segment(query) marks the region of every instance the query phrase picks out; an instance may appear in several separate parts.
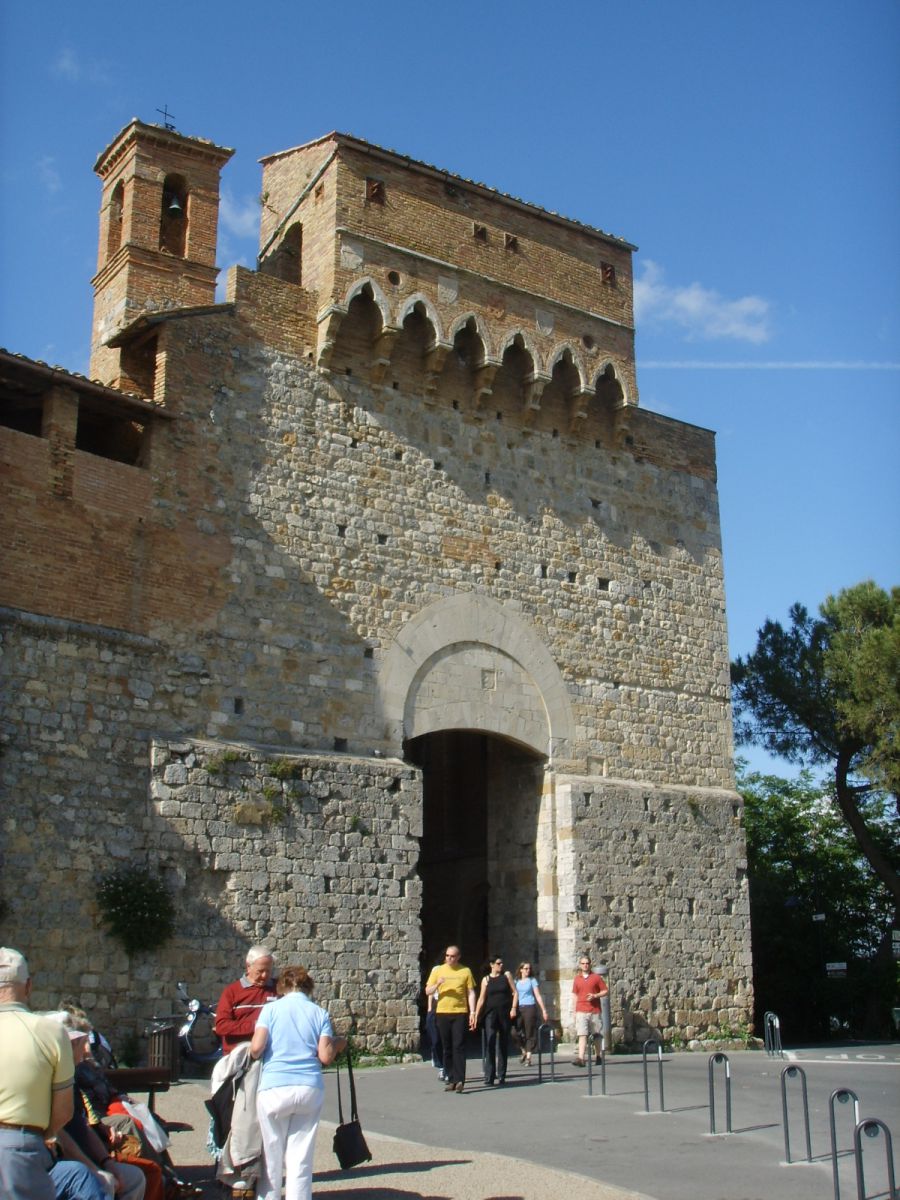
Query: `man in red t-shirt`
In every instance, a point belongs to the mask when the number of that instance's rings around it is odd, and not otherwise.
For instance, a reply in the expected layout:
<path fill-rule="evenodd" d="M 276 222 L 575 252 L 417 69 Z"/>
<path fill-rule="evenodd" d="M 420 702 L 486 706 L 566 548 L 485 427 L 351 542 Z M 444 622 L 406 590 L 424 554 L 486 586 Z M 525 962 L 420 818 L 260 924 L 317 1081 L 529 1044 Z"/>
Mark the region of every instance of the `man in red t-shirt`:
<path fill-rule="evenodd" d="M 588 1033 L 593 1033 L 595 1041 L 595 1052 L 599 1063 L 602 1043 L 602 1024 L 601 1015 L 603 998 L 608 995 L 608 987 L 604 979 L 592 970 L 590 956 L 584 952 L 579 961 L 579 972 L 573 981 L 572 992 L 576 996 L 575 1009 L 575 1029 L 578 1040 L 578 1053 L 574 1061 L 575 1065 L 583 1067 L 585 1062 Z"/>
<path fill-rule="evenodd" d="M 271 977 L 275 958 L 267 947 L 253 946 L 247 953 L 244 976 L 226 987 L 216 1007 L 215 1031 L 222 1039 L 223 1054 L 229 1054 L 238 1044 L 251 1040 L 259 1013 L 264 1005 L 276 999 L 275 983 Z"/>

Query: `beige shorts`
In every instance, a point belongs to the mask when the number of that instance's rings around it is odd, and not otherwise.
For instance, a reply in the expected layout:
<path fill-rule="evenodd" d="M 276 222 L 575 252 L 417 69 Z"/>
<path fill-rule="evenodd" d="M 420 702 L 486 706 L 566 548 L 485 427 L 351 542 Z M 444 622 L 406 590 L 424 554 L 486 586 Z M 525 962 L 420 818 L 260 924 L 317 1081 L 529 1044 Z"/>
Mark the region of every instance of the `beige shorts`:
<path fill-rule="evenodd" d="M 585 1036 L 591 1033 L 598 1036 L 602 1032 L 600 1015 L 595 1013 L 591 1013 L 575 1012 L 575 1030 L 577 1036 Z"/>

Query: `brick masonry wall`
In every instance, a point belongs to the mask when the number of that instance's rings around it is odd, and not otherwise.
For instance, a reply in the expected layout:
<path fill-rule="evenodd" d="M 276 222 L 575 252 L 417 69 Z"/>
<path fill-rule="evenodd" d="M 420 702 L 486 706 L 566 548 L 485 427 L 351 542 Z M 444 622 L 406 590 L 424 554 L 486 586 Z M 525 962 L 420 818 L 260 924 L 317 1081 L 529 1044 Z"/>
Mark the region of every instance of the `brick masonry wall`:
<path fill-rule="evenodd" d="M 280 240 L 297 222 L 303 226 L 302 273 L 304 288 L 316 293 L 319 320 L 332 308 L 343 310 L 354 287 L 368 279 L 378 291 L 385 326 L 396 331 L 402 324 L 409 304 L 425 296 L 432 320 L 439 313 L 432 335 L 445 347 L 452 341 L 457 323 L 475 314 L 489 363 L 499 364 L 508 340 L 523 335 L 537 375 L 546 380 L 562 347 L 570 348 L 586 392 L 594 388 L 597 374 L 612 360 L 628 403 L 638 403 L 634 363 L 631 252 L 628 244 L 504 198 L 497 193 L 430 176 L 416 166 L 379 154 L 363 154 L 343 138 L 329 139 L 264 160 L 261 248 L 266 258 L 276 255 Z M 370 178 L 384 185 L 383 202 L 373 202 L 366 193 Z M 474 236 L 475 226 L 484 231 L 484 238 Z"/>
<path fill-rule="evenodd" d="M 101 204 L 98 271 L 93 281 L 95 296 L 90 376 L 119 387 L 119 353 L 105 345 L 109 338 L 145 312 L 213 303 L 218 272 L 215 266 L 219 199 L 219 173 L 233 151 L 199 139 L 187 138 L 135 121 L 126 126 L 99 158 L 94 169 L 104 182 Z M 181 254 L 173 254 L 161 248 L 160 230 L 165 181 L 176 176 L 185 187 Z M 119 238 L 110 243 L 110 222 L 120 219 Z"/>
<path fill-rule="evenodd" d="M 340 159 L 338 218 L 349 229 L 453 264 L 466 271 L 522 289 L 537 296 L 546 295 L 580 309 L 598 313 L 631 326 L 633 320 L 630 251 L 611 241 L 602 240 L 574 227 L 557 226 L 535 214 L 505 204 L 498 196 L 468 191 L 461 185 L 454 200 L 440 180 L 418 177 L 400 167 L 345 150 Z M 385 203 L 367 203 L 365 181 L 370 175 L 385 181 Z M 617 286 L 611 287 L 602 282 L 600 262 L 608 262 L 616 266 Z M 476 238 L 472 230 L 476 223 L 486 228 L 486 241 Z M 507 248 L 506 233 L 517 238 L 517 250 Z"/>

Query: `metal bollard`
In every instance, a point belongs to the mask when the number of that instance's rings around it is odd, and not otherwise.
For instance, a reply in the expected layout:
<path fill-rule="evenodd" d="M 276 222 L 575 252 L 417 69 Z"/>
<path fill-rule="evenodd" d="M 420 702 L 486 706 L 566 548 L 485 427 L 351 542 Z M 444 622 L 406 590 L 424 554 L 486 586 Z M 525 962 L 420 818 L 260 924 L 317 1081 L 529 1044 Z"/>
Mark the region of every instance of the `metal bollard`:
<path fill-rule="evenodd" d="M 731 1090 L 731 1081 L 730 1062 L 727 1055 L 721 1052 L 716 1052 L 711 1055 L 708 1061 L 709 1099 L 710 1121 L 710 1134 L 716 1134 L 714 1071 L 716 1065 L 724 1064 L 725 1070 L 726 1120 L 726 1133 L 732 1133 Z"/>
<path fill-rule="evenodd" d="M 885 1137 L 885 1144 L 888 1185 L 887 1196 L 892 1200 L 897 1196 L 893 1163 L 892 1139 L 889 1128 L 880 1119 L 868 1118 L 857 1123 L 854 1133 L 854 1150 L 856 1161 L 857 1189 L 857 1200 L 867 1200 L 865 1189 L 861 1135 L 864 1133 L 871 1138 L 877 1137 L 879 1132 L 883 1132 Z M 882 1191 L 877 1195 L 885 1195 Z"/>
<path fill-rule="evenodd" d="M 764 1041 L 766 1053 L 770 1056 L 783 1057 L 779 1017 L 773 1011 L 766 1011 L 764 1018 Z"/>
<path fill-rule="evenodd" d="M 588 1097 L 593 1096 L 593 1074 L 594 1054 L 598 1043 L 600 1047 L 599 1060 L 601 1080 L 601 1094 L 606 1097 L 606 1056 L 603 1048 L 602 1039 L 599 1044 L 594 1033 L 589 1033 L 587 1042 L 588 1058 L 587 1062 L 588 1074 Z"/>
<path fill-rule="evenodd" d="M 781 1073 L 781 1084 L 782 1106 L 785 1152 L 785 1158 L 788 1165 L 792 1162 L 790 1146 L 789 1121 L 787 1095 L 787 1079 L 799 1076 L 802 1084 L 802 1095 L 806 1148 L 806 1162 L 812 1162 L 807 1084 L 805 1071 L 802 1067 L 791 1065 L 784 1068 Z"/>
<path fill-rule="evenodd" d="M 555 1035 L 553 1025 L 549 1022 L 544 1022 L 538 1028 L 538 1083 L 543 1083 L 543 1057 L 544 1031 L 547 1031 L 550 1049 L 550 1081 L 555 1083 Z"/>
<path fill-rule="evenodd" d="M 663 1062 L 662 1047 L 658 1039 L 649 1039 L 642 1047 L 645 1105 L 645 1112 L 650 1112 L 647 1056 L 650 1046 L 654 1047 L 657 1053 L 658 1065 L 659 1095 L 659 1112 L 665 1112 L 663 1077 Z"/>
<path fill-rule="evenodd" d="M 859 1100 L 856 1094 L 851 1089 L 839 1088 L 832 1092 L 829 1104 L 830 1126 L 830 1138 L 835 1200 L 840 1200 L 840 1188 L 838 1168 L 838 1153 L 853 1153 L 853 1149 L 843 1152 L 838 1152 L 836 1129 L 835 1104 L 840 1103 L 845 1104 L 853 1100 L 853 1113 L 854 1129 L 859 1122 Z"/>

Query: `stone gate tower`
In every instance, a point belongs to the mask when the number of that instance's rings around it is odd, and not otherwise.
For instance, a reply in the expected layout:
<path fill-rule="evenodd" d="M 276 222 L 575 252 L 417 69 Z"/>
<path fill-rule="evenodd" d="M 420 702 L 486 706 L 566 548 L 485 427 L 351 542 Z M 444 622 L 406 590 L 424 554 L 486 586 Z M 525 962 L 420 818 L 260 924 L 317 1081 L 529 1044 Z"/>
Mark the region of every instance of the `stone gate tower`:
<path fill-rule="evenodd" d="M 283 958 L 307 962 L 337 1017 L 354 1012 L 368 1041 L 416 1041 L 422 976 L 452 940 L 475 968 L 492 952 L 536 962 L 557 1017 L 570 1025 L 570 977 L 584 946 L 609 965 L 617 1037 L 697 1033 L 750 1019 L 749 921 L 740 798 L 734 791 L 723 590 L 713 435 L 638 407 L 630 243 L 348 135 L 333 134 L 263 160 L 259 267 L 229 272 L 224 303 L 214 302 L 218 174 L 232 151 L 133 120 L 97 161 L 103 187 L 91 381 L 9 354 L 0 355 L 0 447 L 9 493 L 0 520 L 9 568 L 0 583 L 5 678 L 11 686 L 0 772 L 15 805 L 5 833 L 4 870 L 24 883 L 7 901 L 8 940 L 25 944 L 51 991 L 75 991 L 123 1027 L 169 991 L 190 946 L 197 987 L 213 994 L 250 941 L 270 940 Z M 126 959 L 102 933 L 95 881 L 114 865 L 137 861 L 157 869 L 181 902 L 176 940 L 155 955 Z M 45 908 L 31 903 L 48 871 L 62 882 Z"/>

